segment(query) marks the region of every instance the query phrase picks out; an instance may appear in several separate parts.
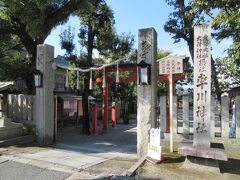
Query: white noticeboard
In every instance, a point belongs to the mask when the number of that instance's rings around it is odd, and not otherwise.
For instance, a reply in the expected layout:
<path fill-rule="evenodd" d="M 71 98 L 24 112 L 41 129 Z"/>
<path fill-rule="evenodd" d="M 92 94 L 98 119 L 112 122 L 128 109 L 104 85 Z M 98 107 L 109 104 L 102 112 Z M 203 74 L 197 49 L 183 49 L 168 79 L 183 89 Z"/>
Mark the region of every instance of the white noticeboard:
<path fill-rule="evenodd" d="M 160 59 L 159 64 L 159 74 L 174 74 L 183 73 L 183 57 L 171 56 L 167 56 L 167 57 Z"/>
<path fill-rule="evenodd" d="M 148 154 L 147 152 L 148 157 L 153 158 L 151 159 L 161 160 L 161 154 L 160 137 L 160 129 L 151 128 L 150 133 L 150 143 L 148 143 Z"/>
<path fill-rule="evenodd" d="M 159 60 L 159 73 L 160 75 L 167 74 L 169 79 L 169 105 L 170 123 L 170 152 L 173 152 L 173 114 L 173 108 L 172 110 L 173 104 L 173 74 L 176 74 L 183 73 L 183 59 L 186 57 L 182 57 L 169 55 Z"/>

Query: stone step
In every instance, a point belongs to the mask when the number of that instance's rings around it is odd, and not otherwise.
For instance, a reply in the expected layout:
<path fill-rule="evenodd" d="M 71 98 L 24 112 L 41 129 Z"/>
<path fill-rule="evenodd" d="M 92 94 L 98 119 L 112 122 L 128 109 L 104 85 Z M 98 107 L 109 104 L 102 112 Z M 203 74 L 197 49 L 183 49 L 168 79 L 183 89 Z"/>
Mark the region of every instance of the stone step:
<path fill-rule="evenodd" d="M 31 143 L 35 141 L 35 135 L 24 135 L 26 136 L 21 136 L 13 138 L 2 140 L 0 142 L 0 147 L 4 147 L 14 145 L 22 145 Z"/>

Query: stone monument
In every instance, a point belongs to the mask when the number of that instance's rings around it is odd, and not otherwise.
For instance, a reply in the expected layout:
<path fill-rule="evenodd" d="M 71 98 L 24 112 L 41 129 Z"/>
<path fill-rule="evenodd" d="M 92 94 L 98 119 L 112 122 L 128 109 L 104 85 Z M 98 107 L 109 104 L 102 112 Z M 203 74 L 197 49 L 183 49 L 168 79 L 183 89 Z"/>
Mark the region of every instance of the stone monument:
<path fill-rule="evenodd" d="M 54 130 L 54 71 L 52 68 L 52 61 L 54 57 L 54 47 L 49 45 L 38 45 L 37 48 L 37 56 L 36 69 L 39 70 L 43 74 L 42 87 L 37 87 L 36 90 L 36 134 L 38 143 L 45 145 L 52 144 L 53 142 Z"/>
<path fill-rule="evenodd" d="M 150 133 L 150 140 L 148 144 L 148 148 L 147 159 L 148 160 L 151 162 L 155 163 L 159 163 L 162 159 L 162 155 L 161 150 L 162 150 L 160 142 L 161 136 L 161 130 L 159 129 L 151 128 Z"/>
<path fill-rule="evenodd" d="M 146 29 L 140 29 L 139 32 L 138 58 L 138 63 L 142 61 L 151 65 L 151 76 L 150 85 L 137 85 L 137 98 L 138 96 L 137 103 L 138 103 L 137 108 L 137 149 L 138 157 L 147 157 L 147 150 L 148 146 L 150 129 L 155 126 L 156 120 L 156 65 L 157 43 L 157 34 L 154 28 L 148 28 Z"/>
<path fill-rule="evenodd" d="M 197 157 L 209 159 L 220 160 L 227 161 L 227 157 L 224 148 L 216 148 L 216 144 L 210 144 L 211 114 L 211 42 L 211 29 L 210 25 L 201 25 L 194 28 L 194 110 L 193 115 L 194 119 L 194 123 L 193 142 L 182 142 L 180 145 L 178 150 L 180 154 L 186 155 L 192 157 Z"/>

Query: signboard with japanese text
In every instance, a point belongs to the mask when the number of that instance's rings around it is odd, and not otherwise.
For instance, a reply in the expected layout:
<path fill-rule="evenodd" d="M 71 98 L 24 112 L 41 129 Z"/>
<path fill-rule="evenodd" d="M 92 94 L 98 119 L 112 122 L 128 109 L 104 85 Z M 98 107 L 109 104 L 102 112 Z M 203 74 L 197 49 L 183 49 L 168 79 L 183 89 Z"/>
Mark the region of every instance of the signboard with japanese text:
<path fill-rule="evenodd" d="M 182 57 L 172 56 L 167 56 L 166 58 L 162 58 L 159 62 L 159 74 L 174 74 L 183 73 L 183 59 Z"/>
<path fill-rule="evenodd" d="M 202 25 L 194 27 L 194 110 L 193 114 L 194 120 L 194 132 L 193 145 L 196 146 L 206 147 L 210 148 L 210 126 L 211 120 L 210 122 L 211 116 L 210 118 L 211 112 L 211 29 L 210 25 Z"/>

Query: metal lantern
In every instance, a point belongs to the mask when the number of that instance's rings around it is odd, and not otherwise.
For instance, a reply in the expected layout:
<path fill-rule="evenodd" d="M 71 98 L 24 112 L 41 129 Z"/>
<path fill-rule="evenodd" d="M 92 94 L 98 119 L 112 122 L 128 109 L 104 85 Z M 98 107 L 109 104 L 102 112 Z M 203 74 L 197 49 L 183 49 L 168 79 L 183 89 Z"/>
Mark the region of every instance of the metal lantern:
<path fill-rule="evenodd" d="M 138 84 L 141 85 L 150 85 L 151 83 L 151 64 L 149 64 L 142 60 L 142 61 L 139 62 L 137 66 L 138 66 Z"/>
<path fill-rule="evenodd" d="M 37 70 L 34 70 L 33 74 L 34 72 L 34 86 L 37 87 L 42 87 L 42 83 L 43 75 L 41 71 L 36 69 Z"/>

